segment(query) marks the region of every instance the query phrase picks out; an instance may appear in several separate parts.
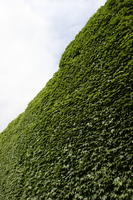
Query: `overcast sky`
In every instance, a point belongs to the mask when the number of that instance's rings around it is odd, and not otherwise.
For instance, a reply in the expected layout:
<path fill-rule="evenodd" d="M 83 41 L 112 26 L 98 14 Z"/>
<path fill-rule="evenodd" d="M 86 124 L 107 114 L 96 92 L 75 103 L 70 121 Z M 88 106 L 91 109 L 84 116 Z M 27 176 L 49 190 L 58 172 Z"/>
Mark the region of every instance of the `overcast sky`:
<path fill-rule="evenodd" d="M 27 105 L 40 90 L 44 87 L 46 83 L 58 69 L 58 65 L 61 55 L 66 47 L 69 43 L 86 23 L 90 17 L 100 6 L 104 4 L 106 0 L 0 0 L 0 132 L 4 129 L 10 121 L 17 117 L 17 115 L 24 111 Z"/>

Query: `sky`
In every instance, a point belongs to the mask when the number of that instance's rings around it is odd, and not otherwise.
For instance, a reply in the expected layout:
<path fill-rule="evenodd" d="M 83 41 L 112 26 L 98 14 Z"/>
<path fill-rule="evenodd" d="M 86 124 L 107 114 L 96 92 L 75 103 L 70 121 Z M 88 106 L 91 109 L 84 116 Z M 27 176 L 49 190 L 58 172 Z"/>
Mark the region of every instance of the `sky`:
<path fill-rule="evenodd" d="M 58 69 L 60 58 L 67 45 L 73 40 L 75 36 L 84 26 L 88 20 L 96 11 L 101 6 L 105 4 L 106 0 L 11 0 L 0 0 L 0 131 L 2 131 L 8 124 L 10 122 L 26 109 L 28 104 L 39 92 Z"/>

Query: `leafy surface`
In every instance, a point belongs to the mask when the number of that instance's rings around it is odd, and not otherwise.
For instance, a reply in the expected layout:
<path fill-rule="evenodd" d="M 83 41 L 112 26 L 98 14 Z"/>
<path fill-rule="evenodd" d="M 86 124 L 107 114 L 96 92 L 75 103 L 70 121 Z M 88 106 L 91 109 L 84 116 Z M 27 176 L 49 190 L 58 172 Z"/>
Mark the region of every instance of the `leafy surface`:
<path fill-rule="evenodd" d="M 132 18 L 131 13 L 133 6 L 131 0 L 108 0 L 105 6 L 101 7 L 97 12 L 75 38 L 66 49 L 61 59 L 58 72 L 54 74 L 53 78 L 48 82 L 46 86 L 30 103 L 25 111 L 19 117 L 9 124 L 7 128 L 0 135 L 0 200 L 104 200 L 131 200 L 133 194 L 131 174 L 132 175 L 132 132 L 133 110 L 132 108 L 133 94 L 132 46 Z"/>

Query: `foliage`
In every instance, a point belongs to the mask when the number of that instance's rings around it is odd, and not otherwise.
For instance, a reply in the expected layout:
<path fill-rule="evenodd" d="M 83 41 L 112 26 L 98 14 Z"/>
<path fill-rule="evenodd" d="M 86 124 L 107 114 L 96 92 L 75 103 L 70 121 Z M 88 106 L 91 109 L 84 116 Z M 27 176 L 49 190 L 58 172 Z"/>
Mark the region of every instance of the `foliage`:
<path fill-rule="evenodd" d="M 132 125 L 133 117 L 132 105 L 133 97 L 132 82 L 133 78 L 132 61 L 132 18 L 131 13 L 133 4 L 131 0 L 108 0 L 105 6 L 101 7 L 97 12 L 75 38 L 66 49 L 61 59 L 58 71 L 39 94 L 31 101 L 26 110 L 5 129 L 0 135 L 0 200 L 74 200 L 131 200 L 133 190 L 131 186 L 132 162 Z"/>

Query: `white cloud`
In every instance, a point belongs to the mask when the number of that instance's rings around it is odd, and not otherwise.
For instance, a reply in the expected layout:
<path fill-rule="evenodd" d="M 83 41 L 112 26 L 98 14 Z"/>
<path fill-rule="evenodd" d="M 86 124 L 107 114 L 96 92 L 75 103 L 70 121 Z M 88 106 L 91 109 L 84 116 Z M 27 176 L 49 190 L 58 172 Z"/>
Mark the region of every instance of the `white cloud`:
<path fill-rule="evenodd" d="M 74 37 L 77 32 L 84 26 L 88 19 L 97 9 L 100 5 L 104 4 L 105 0 L 33 0 L 0 0 L 0 25 L 1 29 L 0 34 L 0 131 L 13 119 L 26 108 L 26 106 L 31 99 L 36 95 L 58 68 L 58 64 L 60 57 L 66 46 Z"/>

